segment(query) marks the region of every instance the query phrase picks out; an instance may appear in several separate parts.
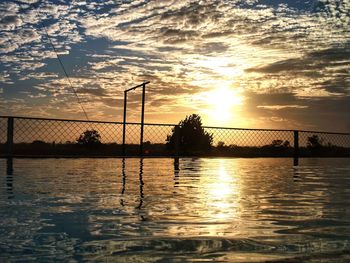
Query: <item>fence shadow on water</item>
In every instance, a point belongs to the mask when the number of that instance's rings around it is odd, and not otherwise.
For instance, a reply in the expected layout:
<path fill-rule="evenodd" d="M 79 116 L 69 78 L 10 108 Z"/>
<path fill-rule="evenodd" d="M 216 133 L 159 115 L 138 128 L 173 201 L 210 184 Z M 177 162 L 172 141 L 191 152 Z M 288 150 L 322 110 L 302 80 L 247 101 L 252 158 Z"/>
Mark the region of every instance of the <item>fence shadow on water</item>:
<path fill-rule="evenodd" d="M 199 150 L 183 148 L 180 138 L 173 147 L 167 143 L 169 137 L 177 126 L 173 124 L 144 124 L 143 145 L 140 149 L 140 133 L 141 123 L 126 123 L 125 145 L 122 144 L 123 132 L 123 122 L 115 122 L 89 121 L 15 117 L 0 117 L 0 157 L 42 157 L 123 156 L 123 147 L 127 156 L 207 156 L 262 157 L 350 157 L 350 133 L 337 133 L 310 131 L 278 130 L 264 129 L 246 129 L 211 127 L 203 127 L 206 133 L 212 135 L 211 147 Z M 87 131 L 96 131 L 96 133 L 84 133 Z M 85 136 L 84 140 L 78 139 Z"/>

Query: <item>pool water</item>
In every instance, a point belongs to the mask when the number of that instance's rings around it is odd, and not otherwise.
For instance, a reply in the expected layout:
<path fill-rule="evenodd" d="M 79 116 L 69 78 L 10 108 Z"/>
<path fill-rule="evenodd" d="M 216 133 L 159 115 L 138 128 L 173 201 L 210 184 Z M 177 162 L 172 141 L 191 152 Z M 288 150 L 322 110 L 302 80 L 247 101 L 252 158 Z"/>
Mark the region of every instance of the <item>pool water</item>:
<path fill-rule="evenodd" d="M 16 159 L 12 160 L 0 159 L 0 262 L 79 262 L 83 261 L 104 262 L 219 262 L 350 262 L 350 159 L 302 159 L 299 167 L 292 167 L 292 159 L 265 158 L 248 159 L 216 158 L 144 159 L 130 158 L 126 159 Z"/>

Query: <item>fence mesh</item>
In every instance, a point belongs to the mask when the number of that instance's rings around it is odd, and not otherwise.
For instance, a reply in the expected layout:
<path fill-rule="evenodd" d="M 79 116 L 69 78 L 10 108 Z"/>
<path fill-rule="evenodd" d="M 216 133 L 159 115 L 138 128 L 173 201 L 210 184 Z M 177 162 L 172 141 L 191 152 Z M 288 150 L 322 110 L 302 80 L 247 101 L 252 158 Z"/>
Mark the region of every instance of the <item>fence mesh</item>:
<path fill-rule="evenodd" d="M 258 130 L 240 129 L 218 128 L 205 128 L 205 131 L 213 135 L 213 145 L 223 145 L 235 147 L 259 147 L 271 145 L 283 144 L 287 146 L 293 145 L 293 131 L 265 130 Z"/>
<path fill-rule="evenodd" d="M 166 142 L 167 136 L 171 134 L 174 127 L 174 125 L 145 125 L 144 132 L 144 141 L 153 144 L 165 144 Z"/>
<path fill-rule="evenodd" d="M 301 131 L 299 134 L 299 143 L 301 148 L 300 155 L 303 156 L 310 156 L 341 157 L 345 156 L 350 157 L 350 134 L 332 133 L 317 132 Z"/>
<path fill-rule="evenodd" d="M 123 147 L 123 123 L 111 122 L 83 121 L 13 117 L 14 121 L 13 138 L 13 154 L 18 155 L 111 155 L 119 156 L 123 154 L 130 155 L 141 155 L 140 139 L 141 123 L 125 123 L 125 143 Z M 175 136 L 175 125 L 167 124 L 145 124 L 144 129 L 142 154 L 149 155 L 170 155 L 175 154 L 194 155 L 199 154 L 225 156 L 293 156 L 294 152 L 294 138 L 295 132 L 290 130 L 239 129 L 231 128 L 203 127 L 203 133 L 211 137 L 211 147 L 198 149 L 191 152 L 184 146 L 185 142 L 183 131 L 178 133 L 181 138 L 174 148 L 174 140 L 167 145 L 168 139 Z M 299 156 L 350 156 L 350 134 L 299 131 Z M 6 155 L 9 148 L 6 146 L 8 117 L 0 117 L 0 155 Z M 79 136 L 93 137 L 93 133 L 84 136 L 84 132 L 95 130 L 99 134 L 98 145 L 78 143 Z M 196 137 L 191 137 L 192 142 L 200 139 Z"/>
<path fill-rule="evenodd" d="M 349 148 L 350 146 L 350 134 L 332 133 L 314 132 L 303 131 L 299 132 L 299 142 L 300 146 L 305 147 L 315 147 L 319 146 L 328 147 L 342 147 Z"/>
<path fill-rule="evenodd" d="M 60 144 L 67 143 L 75 143 L 81 134 L 87 130 L 94 130 L 98 131 L 101 137 L 101 143 L 121 143 L 122 124 L 95 122 L 72 121 L 39 119 L 35 119 L 15 118 L 14 125 L 14 143 L 30 143 L 35 142 L 56 143 Z"/>
<path fill-rule="evenodd" d="M 0 118 L 0 143 L 2 144 L 6 143 L 7 139 L 7 118 Z"/>

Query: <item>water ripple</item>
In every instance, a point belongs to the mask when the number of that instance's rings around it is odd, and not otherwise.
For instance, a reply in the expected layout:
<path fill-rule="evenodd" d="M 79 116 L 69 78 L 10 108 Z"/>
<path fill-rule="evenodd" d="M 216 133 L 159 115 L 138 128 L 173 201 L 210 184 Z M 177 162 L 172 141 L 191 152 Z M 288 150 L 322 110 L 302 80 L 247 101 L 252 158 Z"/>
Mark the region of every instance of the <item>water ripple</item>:
<path fill-rule="evenodd" d="M 268 159 L 182 158 L 178 162 L 171 159 L 134 159 L 13 159 L 13 172 L 7 174 L 6 160 L 0 160 L 0 168 L 3 175 L 0 182 L 0 261 L 11 262 L 83 261 L 158 262 L 214 261 L 219 262 L 318 262 L 321 258 L 328 262 L 349 262 L 350 241 L 350 164 L 348 159 L 312 159 L 302 160 L 301 167 L 293 168 L 289 159 Z"/>

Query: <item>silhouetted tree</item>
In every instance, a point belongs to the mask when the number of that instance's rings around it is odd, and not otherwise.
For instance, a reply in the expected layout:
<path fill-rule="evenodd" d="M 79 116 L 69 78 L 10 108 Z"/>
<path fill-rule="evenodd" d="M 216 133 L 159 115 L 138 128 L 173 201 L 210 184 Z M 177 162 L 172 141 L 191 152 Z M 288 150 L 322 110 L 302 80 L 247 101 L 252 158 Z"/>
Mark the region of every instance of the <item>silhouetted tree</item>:
<path fill-rule="evenodd" d="M 225 146 L 225 142 L 221 141 L 220 140 L 217 144 L 217 148 L 224 148 Z"/>
<path fill-rule="evenodd" d="M 307 138 L 307 147 L 311 149 L 318 149 L 322 147 L 323 145 L 322 146 L 323 141 L 322 138 L 319 138 L 318 135 L 312 135 L 312 136 Z"/>
<path fill-rule="evenodd" d="M 97 146 L 101 144 L 101 137 L 97 130 L 86 130 L 81 134 L 77 140 L 77 143 L 80 145 L 91 147 Z"/>
<path fill-rule="evenodd" d="M 186 116 L 185 120 L 181 120 L 178 125 L 178 130 L 175 126 L 172 130 L 172 134 L 167 136 L 166 143 L 168 149 L 174 149 L 175 147 L 176 140 L 178 140 L 179 148 L 184 151 L 195 150 L 207 150 L 211 148 L 213 140 L 213 135 L 206 132 L 202 126 L 202 122 L 200 116 L 196 114 L 192 114 L 191 116 Z"/>

